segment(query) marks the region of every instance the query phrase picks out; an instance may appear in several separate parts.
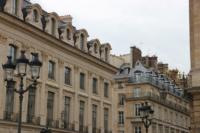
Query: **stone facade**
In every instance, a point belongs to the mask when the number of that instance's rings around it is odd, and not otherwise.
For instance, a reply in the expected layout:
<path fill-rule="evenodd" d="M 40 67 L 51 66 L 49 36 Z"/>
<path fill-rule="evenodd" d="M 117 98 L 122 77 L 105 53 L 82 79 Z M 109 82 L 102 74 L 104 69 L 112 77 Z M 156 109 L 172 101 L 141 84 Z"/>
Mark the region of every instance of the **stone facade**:
<path fill-rule="evenodd" d="M 184 95 L 184 90 L 175 85 L 172 80 L 168 79 L 166 75 L 156 73 L 150 69 L 145 68 L 140 61 L 137 61 L 135 67 L 131 68 L 127 66 L 123 66 L 115 77 L 115 90 L 117 93 L 115 97 L 118 97 L 117 112 L 118 110 L 118 133 L 136 133 L 145 132 L 145 129 L 140 117 L 139 107 L 146 102 L 153 108 L 154 112 L 152 122 L 152 124 L 149 129 L 149 133 L 190 133 L 190 112 L 189 99 Z M 122 112 L 124 119 L 122 120 L 121 116 Z M 123 95 L 125 98 L 121 98 Z"/>
<path fill-rule="evenodd" d="M 110 60 L 110 55 L 111 45 L 108 43 L 101 44 L 99 40 L 96 39 L 89 41 L 87 39 L 89 35 L 85 29 L 77 29 L 72 23 L 72 17 L 69 15 L 60 17 L 55 13 L 47 13 L 37 4 L 32 4 L 28 1 L 24 0 L 7 0 L 4 10 L 4 12 L 0 12 L 0 64 L 3 64 L 7 61 L 6 56 L 19 57 L 20 50 L 25 50 L 27 58 L 31 59 L 31 52 L 35 52 L 39 53 L 39 57 L 43 64 L 40 75 L 39 83 L 35 92 L 27 92 L 24 97 L 22 113 L 22 119 L 23 125 L 22 127 L 23 133 L 38 133 L 41 129 L 43 127 L 47 125 L 52 129 L 54 133 L 70 133 L 74 132 L 91 133 L 106 133 L 115 132 L 115 117 L 112 112 L 115 110 L 113 104 L 114 100 L 113 95 L 114 86 L 113 77 L 119 69 L 109 64 Z M 12 103 L 8 98 L 8 94 L 3 76 L 0 76 L 0 132 L 7 133 L 16 132 L 17 126 L 19 100 L 18 98 L 18 94 L 14 94 Z M 30 71 L 28 70 L 27 78 L 24 81 L 26 87 L 31 82 Z M 48 115 L 49 110 L 54 112 L 51 119 Z M 16 83 L 15 87 L 18 88 L 18 84 L 19 79 L 15 76 Z M 23 15 L 21 11 L 22 7 L 26 11 L 27 15 Z M 32 110 L 31 118 L 28 112 L 30 109 L 30 106 Z M 3 75 L 3 70 L 0 66 L 0 75 Z M 83 122 L 80 126 L 80 118 Z M 9 100 L 12 104 L 7 104 Z M 94 125 L 94 120 L 97 123 Z M 80 111 L 82 111 L 82 116 Z"/>
<path fill-rule="evenodd" d="M 199 113 L 200 107 L 200 98 L 199 100 L 200 94 L 200 77 L 199 79 L 200 73 L 200 43 L 199 39 L 200 39 L 199 33 L 200 31 L 200 1 L 198 0 L 189 0 L 190 8 L 190 45 L 191 63 L 191 69 L 190 73 L 191 77 L 191 86 L 189 90 L 188 91 L 192 94 L 193 98 L 193 102 L 191 103 L 192 111 L 192 119 L 191 123 L 192 133 L 199 133 L 200 129 L 200 111 Z"/>

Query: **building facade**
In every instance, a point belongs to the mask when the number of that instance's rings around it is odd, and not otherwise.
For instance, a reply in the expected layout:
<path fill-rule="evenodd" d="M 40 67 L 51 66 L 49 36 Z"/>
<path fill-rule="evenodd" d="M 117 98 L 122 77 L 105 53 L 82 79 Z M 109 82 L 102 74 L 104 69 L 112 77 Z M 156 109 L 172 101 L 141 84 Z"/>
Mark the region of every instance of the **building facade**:
<path fill-rule="evenodd" d="M 70 15 L 64 16 L 59 16 L 55 13 L 47 13 L 37 4 L 33 4 L 26 0 L 7 0 L 0 14 L 0 64 L 5 64 L 7 56 L 12 56 L 13 63 L 19 55 L 21 50 L 25 50 L 27 59 L 31 59 L 31 52 L 35 52 L 39 53 L 39 57 L 43 64 L 38 82 L 37 89 L 32 89 L 25 94 L 23 102 L 22 117 L 22 129 L 23 133 L 38 133 L 43 127 L 48 126 L 55 133 L 71 133 L 75 132 L 86 133 L 108 133 L 115 132 L 116 127 L 115 127 L 113 111 L 114 111 L 113 100 L 113 85 L 114 87 L 113 76 L 119 70 L 110 64 L 110 55 L 111 45 L 108 43 L 101 44 L 98 39 L 88 41 L 88 32 L 84 29 L 77 29 L 72 23 L 72 18 Z M 13 133 L 17 131 L 17 127 L 19 104 L 18 94 L 15 93 L 6 88 L 6 83 L 3 78 L 3 76 L 0 76 L 0 132 L 5 133 Z M 24 81 L 26 87 L 31 83 L 30 71 L 28 70 L 27 78 Z M 15 75 L 15 87 L 18 88 L 19 80 Z M 0 75 L 3 75 L 3 69 L 0 67 Z"/>
<path fill-rule="evenodd" d="M 191 103 L 192 111 L 192 118 L 191 123 L 192 133 L 199 133 L 200 129 L 200 98 L 199 100 L 200 94 L 200 77 L 199 79 L 200 73 L 200 62 L 199 64 L 200 56 L 200 46 L 199 42 L 200 36 L 199 37 L 200 27 L 200 1 L 198 0 L 189 0 L 190 18 L 190 46 L 191 64 L 191 69 L 190 73 L 191 77 L 191 85 L 187 92 L 190 92 L 192 94 L 193 98 L 193 102 Z"/>
<path fill-rule="evenodd" d="M 118 133 L 141 133 L 145 132 L 144 125 L 140 117 L 141 117 L 139 109 L 141 106 L 147 102 L 152 108 L 154 112 L 152 119 L 152 123 L 149 129 L 149 133 L 190 133 L 190 109 L 189 102 L 188 98 L 184 94 L 184 90 L 175 85 L 172 80 L 168 79 L 164 74 L 159 74 L 152 70 L 147 68 L 138 60 L 133 68 L 131 68 L 128 66 L 124 65 L 118 73 L 115 78 L 116 83 L 115 88 L 116 93 L 117 91 L 116 97 L 118 97 L 118 122 L 119 128 Z"/>

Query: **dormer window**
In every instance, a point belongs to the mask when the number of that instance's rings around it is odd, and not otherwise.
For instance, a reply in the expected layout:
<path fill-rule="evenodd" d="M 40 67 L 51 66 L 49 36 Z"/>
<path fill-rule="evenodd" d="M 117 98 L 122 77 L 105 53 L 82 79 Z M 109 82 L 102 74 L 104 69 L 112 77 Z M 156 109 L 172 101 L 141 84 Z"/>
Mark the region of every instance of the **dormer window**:
<path fill-rule="evenodd" d="M 39 16 L 37 10 L 33 10 L 33 20 L 34 22 L 38 22 Z"/>
<path fill-rule="evenodd" d="M 55 36 L 55 34 L 56 22 L 54 18 L 51 18 L 52 27 L 51 28 L 51 34 Z"/>
<path fill-rule="evenodd" d="M 94 45 L 94 53 L 98 53 L 97 46 L 96 42 Z"/>
<path fill-rule="evenodd" d="M 105 48 L 105 60 L 107 63 L 108 59 L 108 48 Z"/>
<path fill-rule="evenodd" d="M 84 50 L 84 41 L 85 39 L 83 34 L 81 34 L 80 39 L 80 49 L 83 50 Z"/>
<path fill-rule="evenodd" d="M 12 13 L 15 15 L 17 15 L 18 7 L 18 0 L 12 0 Z"/>
<path fill-rule="evenodd" d="M 67 29 L 67 40 L 71 40 L 71 34 L 70 29 Z"/>

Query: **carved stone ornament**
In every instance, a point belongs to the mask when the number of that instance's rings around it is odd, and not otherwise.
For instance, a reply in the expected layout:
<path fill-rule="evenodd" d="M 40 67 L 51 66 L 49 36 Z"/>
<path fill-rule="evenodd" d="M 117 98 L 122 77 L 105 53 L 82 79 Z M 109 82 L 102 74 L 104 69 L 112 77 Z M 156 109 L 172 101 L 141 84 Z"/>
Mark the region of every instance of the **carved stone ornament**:
<path fill-rule="evenodd" d="M 0 35 L 0 43 L 5 43 L 7 41 L 7 37 L 6 37 L 1 34 Z"/>

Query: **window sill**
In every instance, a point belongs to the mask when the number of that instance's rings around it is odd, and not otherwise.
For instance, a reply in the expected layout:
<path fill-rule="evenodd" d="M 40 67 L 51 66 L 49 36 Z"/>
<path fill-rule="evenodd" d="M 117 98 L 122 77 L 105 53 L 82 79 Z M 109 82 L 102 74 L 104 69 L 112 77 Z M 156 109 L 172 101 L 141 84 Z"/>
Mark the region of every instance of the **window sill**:
<path fill-rule="evenodd" d="M 64 84 L 65 88 L 66 87 L 72 88 L 72 85 L 70 84 Z"/>

